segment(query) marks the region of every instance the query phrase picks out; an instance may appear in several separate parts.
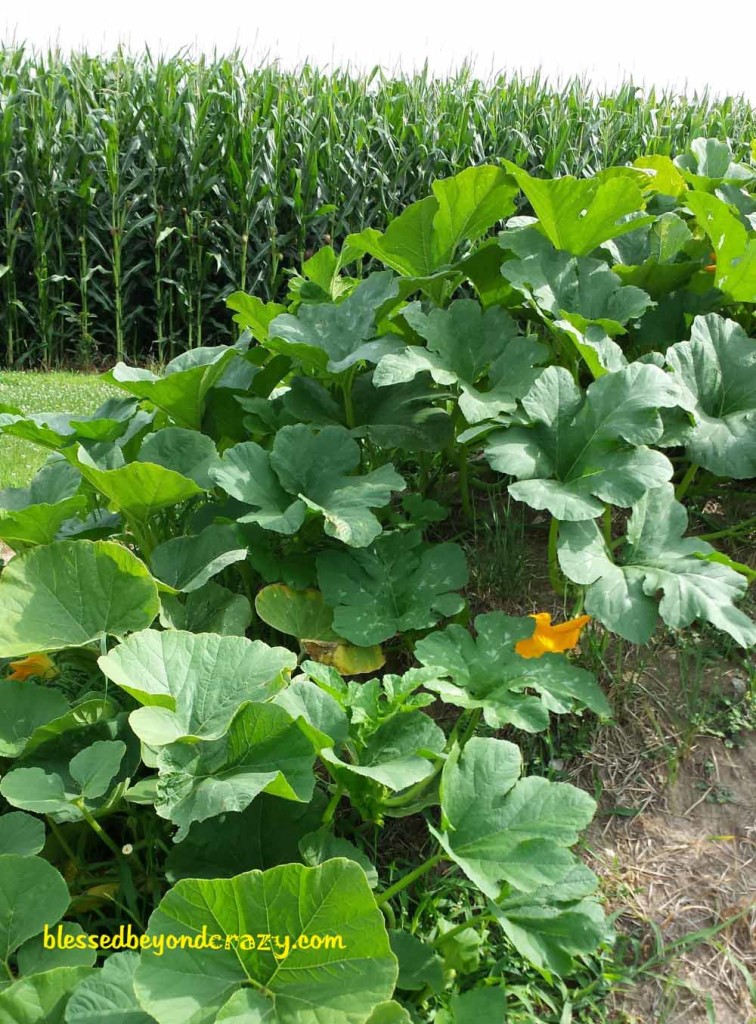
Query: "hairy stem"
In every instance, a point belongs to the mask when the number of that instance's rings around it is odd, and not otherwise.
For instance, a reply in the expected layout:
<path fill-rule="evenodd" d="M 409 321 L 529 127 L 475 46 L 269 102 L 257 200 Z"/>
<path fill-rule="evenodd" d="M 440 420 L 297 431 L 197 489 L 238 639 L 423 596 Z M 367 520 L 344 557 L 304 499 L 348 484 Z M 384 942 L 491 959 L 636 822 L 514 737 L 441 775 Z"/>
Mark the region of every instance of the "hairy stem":
<path fill-rule="evenodd" d="M 433 943 L 434 948 L 442 945 L 444 941 L 454 937 L 468 928 L 477 927 L 487 923 L 492 923 L 497 920 L 493 915 L 485 914 L 471 916 L 468 920 L 462 922 L 439 936 Z"/>
<path fill-rule="evenodd" d="M 681 501 L 687 492 L 697 473 L 699 468 L 698 464 L 692 463 L 691 464 L 676 489 L 675 494 L 676 501 Z"/>
<path fill-rule="evenodd" d="M 345 791 L 341 785 L 337 785 L 325 810 L 321 820 L 321 824 L 325 825 L 330 823 L 334 816 L 337 807 Z"/>
<path fill-rule="evenodd" d="M 377 905 L 381 906 L 396 895 L 432 869 L 445 858 L 445 853 L 438 853 L 424 862 L 412 871 L 403 877 L 393 885 L 376 897 Z"/>
<path fill-rule="evenodd" d="M 122 851 L 89 812 L 84 803 L 83 799 L 75 800 L 75 804 L 81 813 L 83 818 L 102 841 L 120 861 L 122 855 Z"/>
<path fill-rule="evenodd" d="M 696 539 L 701 540 L 708 541 L 726 537 L 736 536 L 741 533 L 756 527 L 756 517 L 751 517 L 732 527 L 714 532 L 697 536 Z"/>
<path fill-rule="evenodd" d="M 560 596 L 563 596 L 565 591 L 564 581 L 558 563 L 557 547 L 559 531 L 559 520 L 552 517 L 549 530 L 548 543 L 548 569 L 550 582 L 555 593 Z"/>

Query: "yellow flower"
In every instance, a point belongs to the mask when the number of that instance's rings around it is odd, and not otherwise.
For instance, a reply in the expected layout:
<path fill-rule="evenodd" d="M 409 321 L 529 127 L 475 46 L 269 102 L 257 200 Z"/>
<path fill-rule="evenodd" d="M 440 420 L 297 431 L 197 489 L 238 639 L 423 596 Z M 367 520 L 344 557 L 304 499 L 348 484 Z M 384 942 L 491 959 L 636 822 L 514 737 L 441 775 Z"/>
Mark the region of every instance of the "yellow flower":
<path fill-rule="evenodd" d="M 18 661 L 10 662 L 10 668 L 14 670 L 6 679 L 24 681 L 32 677 L 37 677 L 44 680 L 52 679 L 59 674 L 53 662 L 49 656 L 43 653 L 34 653 Z"/>
<path fill-rule="evenodd" d="M 581 632 L 591 618 L 587 614 L 554 626 L 551 625 L 551 616 L 547 611 L 531 615 L 536 621 L 536 627 L 532 637 L 517 642 L 515 649 L 517 653 L 526 658 L 537 658 L 548 652 L 561 652 L 575 647 L 579 641 Z"/>

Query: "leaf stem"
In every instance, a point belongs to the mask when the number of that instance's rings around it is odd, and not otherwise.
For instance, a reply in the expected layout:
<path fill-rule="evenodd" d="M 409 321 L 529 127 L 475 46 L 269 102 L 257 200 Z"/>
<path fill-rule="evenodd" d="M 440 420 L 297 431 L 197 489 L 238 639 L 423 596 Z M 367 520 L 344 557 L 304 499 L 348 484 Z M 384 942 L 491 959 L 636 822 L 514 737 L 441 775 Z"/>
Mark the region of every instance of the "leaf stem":
<path fill-rule="evenodd" d="M 469 520 L 471 518 L 472 510 L 468 477 L 467 451 L 463 445 L 458 445 L 458 476 L 460 488 L 461 502 L 464 517 Z"/>
<path fill-rule="evenodd" d="M 702 535 L 697 535 L 694 539 L 708 541 L 726 537 L 735 536 L 756 526 L 756 516 L 747 519 L 729 528 Z"/>
<path fill-rule="evenodd" d="M 48 814 L 44 816 L 56 840 L 64 852 L 77 867 L 79 866 L 79 859 L 62 835 L 60 830 L 55 822 Z"/>
<path fill-rule="evenodd" d="M 441 852 L 428 859 L 412 871 L 403 877 L 393 885 L 376 897 L 377 905 L 380 907 L 390 899 L 405 889 L 424 874 L 431 870 L 439 863 L 445 859 L 445 854 Z"/>
<path fill-rule="evenodd" d="M 604 539 L 607 547 L 611 549 L 612 541 L 612 512 L 611 505 L 605 503 L 603 515 L 603 527 Z"/>
<path fill-rule="evenodd" d="M 403 793 L 398 796 L 387 798 L 382 801 L 382 805 L 388 808 L 401 807 L 412 803 L 418 796 L 422 794 L 435 779 L 443 767 L 444 761 L 440 760 L 434 768 L 432 773 L 412 786 Z"/>
<path fill-rule="evenodd" d="M 476 731 L 482 715 L 482 708 L 476 708 L 471 711 L 470 716 L 466 724 L 465 729 L 461 737 L 457 741 L 460 748 L 463 748 Z"/>
<path fill-rule="evenodd" d="M 493 915 L 487 914 L 482 914 L 478 915 L 474 915 L 470 918 L 460 923 L 444 933 L 439 935 L 432 943 L 436 948 L 442 945 L 444 941 L 454 937 L 468 928 L 475 927 L 488 923 L 495 923 L 497 919 Z"/>
<path fill-rule="evenodd" d="M 79 810 L 87 823 L 103 842 L 115 855 L 120 860 L 122 856 L 122 851 L 108 834 L 104 830 L 87 809 L 82 798 L 75 800 L 75 805 Z"/>
<path fill-rule="evenodd" d="M 563 596 L 565 591 L 564 582 L 559 567 L 558 561 L 557 546 L 560 522 L 557 518 L 552 517 L 549 529 L 548 542 L 548 567 L 550 583 L 555 593 L 560 596 Z"/>
<path fill-rule="evenodd" d="M 346 424 L 347 428 L 352 429 L 355 424 L 355 418 L 352 391 L 353 383 L 357 367 L 355 365 L 348 370 L 344 378 L 342 386 Z"/>
<path fill-rule="evenodd" d="M 692 462 L 676 489 L 675 493 L 675 497 L 678 502 L 685 496 L 699 469 L 699 465 Z"/>
<path fill-rule="evenodd" d="M 332 821 L 337 807 L 345 791 L 343 787 L 339 783 L 335 789 L 321 819 L 321 825 L 327 825 Z"/>

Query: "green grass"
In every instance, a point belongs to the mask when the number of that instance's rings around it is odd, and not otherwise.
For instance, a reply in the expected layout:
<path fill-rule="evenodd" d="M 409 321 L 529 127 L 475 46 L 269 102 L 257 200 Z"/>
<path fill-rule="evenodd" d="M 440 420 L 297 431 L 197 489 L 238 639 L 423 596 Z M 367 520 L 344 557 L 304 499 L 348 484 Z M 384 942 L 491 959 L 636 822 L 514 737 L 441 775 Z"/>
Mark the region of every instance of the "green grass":
<path fill-rule="evenodd" d="M 0 47 L 0 245 L 4 273 L 0 279 L 0 362 L 7 366 L 77 366 L 122 356 L 163 361 L 182 349 L 229 340 L 231 327 L 225 306 L 226 295 L 239 288 L 269 299 L 285 293 L 288 268 L 298 267 L 308 252 L 367 227 L 382 228 L 408 204 L 429 194 L 431 182 L 472 165 L 508 158 L 538 175 L 586 175 L 650 152 L 676 156 L 698 135 L 732 139 L 737 159 L 746 157 L 756 130 L 756 110 L 743 99 L 687 98 L 628 85 L 597 96 L 583 80 L 554 83 L 538 72 L 529 78 L 502 75 L 484 83 L 466 68 L 444 79 L 423 72 L 404 77 L 303 67 L 295 71 L 246 66 L 238 54 L 206 58 L 66 55 Z"/>
<path fill-rule="evenodd" d="M 17 407 L 23 412 L 71 412 L 85 415 L 94 412 L 107 398 L 122 393 L 99 376 L 67 372 L 33 373 L 35 372 L 0 372 L 0 403 Z M 0 488 L 25 486 L 49 454 L 47 450 L 20 439 L 7 436 L 0 437 Z"/>

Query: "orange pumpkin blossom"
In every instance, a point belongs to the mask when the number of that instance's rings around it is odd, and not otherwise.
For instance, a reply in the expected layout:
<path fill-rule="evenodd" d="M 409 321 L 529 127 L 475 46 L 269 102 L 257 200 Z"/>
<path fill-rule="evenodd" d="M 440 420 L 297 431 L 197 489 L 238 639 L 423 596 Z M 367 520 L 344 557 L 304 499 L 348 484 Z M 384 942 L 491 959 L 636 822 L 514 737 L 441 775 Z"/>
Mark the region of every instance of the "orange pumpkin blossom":
<path fill-rule="evenodd" d="M 6 678 L 10 680 L 25 681 L 32 677 L 37 677 L 44 680 L 51 679 L 58 675 L 58 671 L 50 657 L 43 653 L 36 653 L 19 660 L 10 662 L 10 667 L 14 671 Z"/>
<path fill-rule="evenodd" d="M 551 614 L 546 612 L 542 612 L 531 615 L 536 621 L 535 631 L 532 637 L 517 642 L 515 649 L 517 653 L 526 658 L 537 658 L 546 653 L 561 652 L 575 647 L 579 641 L 582 630 L 590 620 L 590 616 L 584 615 L 557 625 L 551 625 Z"/>

